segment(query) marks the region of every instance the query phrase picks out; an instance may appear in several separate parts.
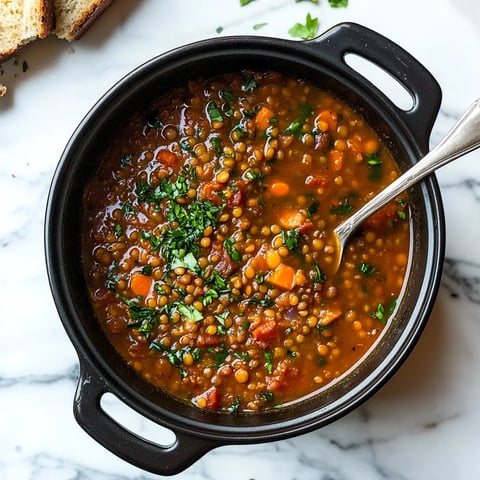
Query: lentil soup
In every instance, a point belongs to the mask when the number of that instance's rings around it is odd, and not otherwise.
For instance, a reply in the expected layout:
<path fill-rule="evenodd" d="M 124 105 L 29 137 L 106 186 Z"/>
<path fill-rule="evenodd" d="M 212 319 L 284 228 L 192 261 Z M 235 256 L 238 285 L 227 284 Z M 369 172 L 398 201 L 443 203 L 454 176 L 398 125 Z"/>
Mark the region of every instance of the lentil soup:
<path fill-rule="evenodd" d="M 93 306 L 100 325 L 118 352 L 144 379 L 173 396 L 203 408 L 232 413 L 267 410 L 299 399 L 327 385 L 356 364 L 375 342 L 396 307 L 407 267 L 410 242 L 407 195 L 398 198 L 368 219 L 347 247 L 341 267 L 334 273 L 332 228 L 400 175 L 391 152 L 365 120 L 349 106 L 320 87 L 277 72 L 244 72 L 191 82 L 160 97 L 146 113 L 134 115 L 120 130 L 100 159 L 97 175 L 89 181 L 84 196 L 82 258 Z"/>

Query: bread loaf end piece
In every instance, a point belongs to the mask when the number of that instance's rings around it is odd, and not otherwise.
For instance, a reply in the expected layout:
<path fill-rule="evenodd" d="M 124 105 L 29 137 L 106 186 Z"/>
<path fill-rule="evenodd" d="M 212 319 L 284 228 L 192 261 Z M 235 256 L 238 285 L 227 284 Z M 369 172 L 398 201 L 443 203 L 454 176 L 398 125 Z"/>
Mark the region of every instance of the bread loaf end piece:
<path fill-rule="evenodd" d="M 55 33 L 58 37 L 69 41 L 78 40 L 88 29 L 97 18 L 112 4 L 114 0 L 54 0 L 56 24 Z"/>

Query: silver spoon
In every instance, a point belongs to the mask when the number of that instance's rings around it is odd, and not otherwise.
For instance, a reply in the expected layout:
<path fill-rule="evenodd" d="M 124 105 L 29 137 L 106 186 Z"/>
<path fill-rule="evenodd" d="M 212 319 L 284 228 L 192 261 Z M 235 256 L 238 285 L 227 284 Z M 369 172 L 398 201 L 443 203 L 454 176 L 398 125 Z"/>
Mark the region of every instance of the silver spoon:
<path fill-rule="evenodd" d="M 352 215 L 334 229 L 334 240 L 336 244 L 337 259 L 336 268 L 337 270 L 341 262 L 345 246 L 352 234 L 363 221 L 398 195 L 437 169 L 462 156 L 474 150 L 480 146 L 480 97 L 472 104 L 460 119 L 446 135 L 440 143 L 413 166 L 399 177 Z"/>

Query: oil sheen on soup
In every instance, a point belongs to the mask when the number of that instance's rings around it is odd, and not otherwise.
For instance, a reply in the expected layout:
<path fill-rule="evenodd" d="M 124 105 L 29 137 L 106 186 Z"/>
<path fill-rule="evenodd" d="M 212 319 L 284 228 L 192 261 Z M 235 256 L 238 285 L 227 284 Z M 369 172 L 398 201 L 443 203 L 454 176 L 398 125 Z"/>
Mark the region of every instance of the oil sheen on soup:
<path fill-rule="evenodd" d="M 334 271 L 335 249 L 331 230 L 400 174 L 388 147 L 356 111 L 317 85 L 274 72 L 243 72 L 194 81 L 160 96 L 147 111 L 131 116 L 120 128 L 99 159 L 97 170 L 84 193 L 82 253 L 86 279 L 99 325 L 124 360 L 147 381 L 176 398 L 202 408 L 229 413 L 256 412 L 279 407 L 323 388 L 359 361 L 376 340 L 396 308 L 407 268 L 410 239 L 407 196 L 400 197 L 369 218 L 349 243 L 339 270 Z"/>

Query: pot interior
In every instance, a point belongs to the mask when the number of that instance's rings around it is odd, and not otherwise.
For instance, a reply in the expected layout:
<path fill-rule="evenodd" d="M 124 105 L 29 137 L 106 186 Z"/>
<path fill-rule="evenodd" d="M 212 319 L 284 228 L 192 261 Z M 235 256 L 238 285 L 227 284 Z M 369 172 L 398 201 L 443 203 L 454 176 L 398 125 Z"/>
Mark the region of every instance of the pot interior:
<path fill-rule="evenodd" d="M 411 209 L 411 246 L 409 268 L 403 294 L 394 318 L 366 357 L 345 375 L 310 397 L 269 413 L 232 416 L 208 412 L 180 402 L 152 387 L 124 363 L 99 327 L 91 306 L 80 259 L 81 224 L 83 185 L 96 172 L 98 155 L 118 126 L 133 113 L 146 108 L 150 102 L 170 89 L 191 79 L 212 77 L 216 75 L 245 69 L 260 70 L 275 70 L 305 79 L 326 89 L 361 113 L 389 147 L 403 172 L 415 161 L 421 152 L 406 128 L 391 113 L 393 107 L 340 62 L 334 64 L 323 58 L 321 46 L 297 44 L 293 42 L 264 40 L 256 39 L 212 43 L 206 42 L 154 59 L 129 75 L 107 93 L 85 118 L 73 136 L 63 155 L 52 189 L 50 206 L 47 256 L 52 268 L 51 283 L 64 325 L 78 351 L 81 362 L 87 362 L 108 384 L 112 392 L 142 413 L 168 427 L 195 430 L 195 434 L 242 441 L 279 438 L 322 426 L 348 412 L 380 387 L 393 373 L 407 356 L 422 330 L 430 312 L 438 286 L 443 256 L 443 214 L 439 192 L 434 178 L 430 178 L 408 191 Z"/>

